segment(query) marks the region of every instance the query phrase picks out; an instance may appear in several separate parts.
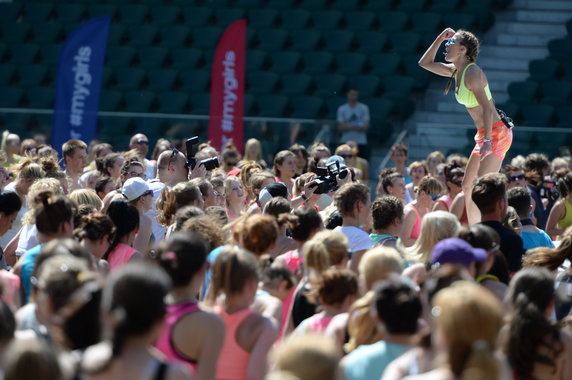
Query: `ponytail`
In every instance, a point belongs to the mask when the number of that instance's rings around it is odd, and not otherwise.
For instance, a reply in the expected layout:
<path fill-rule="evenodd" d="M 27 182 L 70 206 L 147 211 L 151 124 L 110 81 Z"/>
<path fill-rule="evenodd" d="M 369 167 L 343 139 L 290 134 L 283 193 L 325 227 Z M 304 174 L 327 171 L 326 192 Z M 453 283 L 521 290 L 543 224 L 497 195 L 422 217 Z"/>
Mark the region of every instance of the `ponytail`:
<path fill-rule="evenodd" d="M 111 219 L 116 228 L 115 236 L 110 246 L 103 256 L 104 261 L 108 259 L 109 255 L 122 240 L 128 235 L 139 228 L 139 213 L 136 207 L 128 203 L 124 200 L 116 200 L 111 202 L 106 213 Z"/>
<path fill-rule="evenodd" d="M 477 340 L 472 344 L 470 353 L 460 377 L 461 380 L 477 380 L 500 379 L 500 372 L 501 372 L 499 364 L 494 355 L 494 353 L 487 341 L 483 340 Z"/>
<path fill-rule="evenodd" d="M 452 74 L 448 81 L 448 82 L 444 90 L 444 95 L 447 95 L 449 91 L 452 84 L 453 80 L 454 79 L 457 72 L 457 70 L 455 69 Z"/>
<path fill-rule="evenodd" d="M 34 203 L 38 205 L 35 209 L 35 214 L 36 226 L 39 232 L 44 234 L 53 235 L 60 233 L 65 222 L 71 223 L 74 205 L 71 200 L 64 196 L 56 195 L 50 191 L 43 191 L 36 196 Z"/>
<path fill-rule="evenodd" d="M 245 250 L 235 246 L 225 246 L 219 254 L 212 268 L 211 283 L 207 298 L 209 303 L 214 305 L 217 297 L 221 293 L 228 295 L 241 292 L 248 281 L 253 279 L 258 281 L 259 277 L 259 265 L 255 256 Z"/>
<path fill-rule="evenodd" d="M 551 367 L 556 371 L 556 359 L 562 352 L 564 348 L 560 336 L 560 329 L 545 318 L 545 311 L 554 298 L 554 282 L 551 274 L 547 269 L 536 267 L 530 267 L 518 272 L 512 280 L 509 294 L 514 309 L 509 326 L 509 335 L 504 347 L 505 353 L 512 368 L 519 377 L 526 378 L 531 378 L 535 363 L 543 364 Z"/>
<path fill-rule="evenodd" d="M 556 248 L 540 247 L 532 249 L 529 252 L 523 259 L 523 267 L 542 267 L 554 272 L 563 264 L 566 259 L 572 259 L 572 234 L 565 234 L 561 241 L 560 245 Z"/>

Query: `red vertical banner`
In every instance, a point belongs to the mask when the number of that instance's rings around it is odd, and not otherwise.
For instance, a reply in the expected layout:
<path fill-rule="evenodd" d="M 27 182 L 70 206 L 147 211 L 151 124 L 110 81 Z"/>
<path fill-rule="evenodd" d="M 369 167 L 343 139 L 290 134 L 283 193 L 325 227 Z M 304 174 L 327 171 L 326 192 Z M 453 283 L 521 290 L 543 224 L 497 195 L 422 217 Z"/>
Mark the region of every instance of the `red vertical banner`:
<path fill-rule="evenodd" d="M 247 21 L 243 19 L 235 22 L 226 29 L 218 43 L 214 56 L 211 77 L 210 105 L 208 137 L 214 147 L 219 150 L 228 140 L 232 139 L 238 148 L 242 149 L 243 130 L 244 96 L 246 41 L 246 31 Z"/>

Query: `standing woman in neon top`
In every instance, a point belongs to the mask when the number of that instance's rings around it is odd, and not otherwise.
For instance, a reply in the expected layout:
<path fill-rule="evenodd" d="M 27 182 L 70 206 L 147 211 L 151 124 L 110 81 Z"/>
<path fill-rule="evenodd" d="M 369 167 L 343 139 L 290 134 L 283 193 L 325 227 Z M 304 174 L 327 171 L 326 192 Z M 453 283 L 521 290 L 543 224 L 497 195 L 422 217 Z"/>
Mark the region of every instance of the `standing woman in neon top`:
<path fill-rule="evenodd" d="M 437 36 L 435 40 L 419 60 L 419 65 L 427 70 L 436 74 L 450 78 L 445 90 L 447 94 L 454 78 L 455 82 L 455 96 L 458 102 L 466 107 L 477 129 L 474 140 L 476 144 L 471 153 L 466 169 L 462 187 L 465 194 L 470 194 L 475 179 L 487 173 L 498 172 L 504 158 L 512 143 L 512 131 L 504 124 L 496 110 L 485 74 L 480 67 L 475 64 L 479 50 L 479 41 L 472 33 L 463 30 L 455 31 L 451 28 L 447 28 Z M 465 197 L 466 206 L 469 224 L 480 222 L 480 212 L 470 197 Z M 440 45 L 446 40 L 445 59 L 447 63 L 435 62 L 435 57 Z"/>

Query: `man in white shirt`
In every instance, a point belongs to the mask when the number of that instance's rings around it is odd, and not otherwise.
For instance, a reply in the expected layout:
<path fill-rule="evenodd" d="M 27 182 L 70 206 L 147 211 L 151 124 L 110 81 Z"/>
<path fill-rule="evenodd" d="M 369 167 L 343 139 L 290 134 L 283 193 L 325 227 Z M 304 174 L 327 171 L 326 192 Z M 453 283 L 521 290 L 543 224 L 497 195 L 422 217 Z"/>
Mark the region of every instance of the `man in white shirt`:
<path fill-rule="evenodd" d="M 351 253 L 350 268 L 357 273 L 359 262 L 364 253 L 373 246 L 372 241 L 369 235 L 364 229 L 368 230 L 372 223 L 371 210 L 371 204 L 369 188 L 365 185 L 357 182 L 352 182 L 344 185 L 336 191 L 334 198 L 335 206 L 342 216 L 343 219 L 342 226 L 335 227 L 334 231 L 342 232 L 348 238 L 349 250 Z"/>

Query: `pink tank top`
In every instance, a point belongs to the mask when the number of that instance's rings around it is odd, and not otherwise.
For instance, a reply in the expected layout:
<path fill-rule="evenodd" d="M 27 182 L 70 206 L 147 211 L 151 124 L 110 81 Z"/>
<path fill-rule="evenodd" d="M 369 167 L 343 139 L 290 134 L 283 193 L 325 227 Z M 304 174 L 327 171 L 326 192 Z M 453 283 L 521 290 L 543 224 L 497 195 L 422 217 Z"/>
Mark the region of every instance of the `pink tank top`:
<path fill-rule="evenodd" d="M 419 237 L 421 230 L 422 219 L 415 205 L 411 204 L 411 206 L 414 211 L 416 215 L 416 222 L 412 229 L 410 236 L 411 239 L 416 239 Z"/>
<path fill-rule="evenodd" d="M 108 256 L 107 260 L 109 264 L 111 270 L 114 270 L 128 262 L 133 255 L 138 251 L 128 245 L 120 242 Z"/>
<path fill-rule="evenodd" d="M 16 275 L 5 270 L 0 270 L 0 281 L 4 288 L 2 294 L 2 300 L 8 304 L 16 308 L 20 306 L 17 297 L 20 293 L 20 277 Z"/>
<path fill-rule="evenodd" d="M 235 338 L 237 329 L 246 318 L 256 312 L 251 309 L 245 309 L 232 314 L 227 314 L 221 307 L 215 307 L 214 312 L 222 318 L 226 326 L 224 344 L 217 363 L 216 378 L 228 380 L 246 380 L 248 375 L 248 367 L 251 354 L 240 347 Z"/>
<path fill-rule="evenodd" d="M 195 302 L 184 302 L 173 305 L 168 305 L 163 329 L 156 343 L 156 348 L 164 354 L 168 360 L 173 361 L 181 362 L 185 364 L 190 368 L 192 373 L 194 373 L 197 367 L 197 361 L 186 356 L 176 349 L 173 340 L 173 330 L 176 324 L 186 315 L 201 310 Z"/>
<path fill-rule="evenodd" d="M 450 211 L 451 203 L 452 205 L 453 199 L 447 194 L 445 194 L 436 201 L 442 204 L 446 207 L 447 211 Z"/>
<path fill-rule="evenodd" d="M 326 317 L 322 317 L 320 313 L 316 314 L 314 314 L 311 318 L 310 316 L 310 321 L 309 328 L 311 332 L 319 333 L 323 333 L 326 329 L 332 320 L 334 316 Z"/>
<path fill-rule="evenodd" d="M 283 335 L 284 331 L 283 331 L 289 316 L 290 308 L 295 291 L 295 287 L 293 287 L 290 292 L 287 298 L 283 302 L 283 307 L 281 319 L 281 327 L 280 331 L 279 338 Z M 287 267 L 291 270 L 295 275 L 302 264 L 302 256 L 294 257 L 293 252 L 296 250 L 287 251 L 284 255 Z"/>

